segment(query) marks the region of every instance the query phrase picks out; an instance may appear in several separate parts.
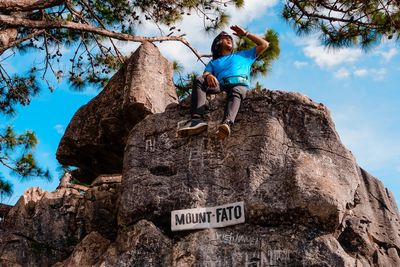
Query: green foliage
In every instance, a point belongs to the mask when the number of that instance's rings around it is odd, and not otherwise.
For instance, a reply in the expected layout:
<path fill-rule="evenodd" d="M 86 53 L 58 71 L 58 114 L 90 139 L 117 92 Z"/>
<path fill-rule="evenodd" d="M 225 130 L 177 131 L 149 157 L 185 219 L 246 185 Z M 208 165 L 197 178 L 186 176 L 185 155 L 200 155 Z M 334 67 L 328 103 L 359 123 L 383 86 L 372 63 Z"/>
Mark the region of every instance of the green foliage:
<path fill-rule="evenodd" d="M 12 184 L 10 182 L 6 181 L 0 175 L 0 201 L 5 197 L 11 197 L 13 193 L 13 191 Z"/>
<path fill-rule="evenodd" d="M 338 0 L 339 1 L 299 0 L 287 0 L 282 13 L 283 18 L 291 24 L 299 35 L 308 34 L 318 32 L 321 40 L 327 47 L 346 47 L 356 45 L 366 49 L 379 42 L 383 36 L 391 40 L 394 36 L 399 41 L 400 23 L 400 5 L 398 1 L 378 1 L 374 0 L 360 1 Z"/>
<path fill-rule="evenodd" d="M 184 69 L 182 65 L 179 62 L 175 61 L 173 63 L 173 69 L 175 74 L 174 77 L 174 82 L 176 89 L 177 94 L 179 99 L 183 99 L 190 95 L 193 84 L 196 78 L 199 74 L 194 72 L 186 74 L 183 73 Z"/>
<path fill-rule="evenodd" d="M 51 177 L 48 170 L 44 170 L 39 167 L 33 155 L 34 149 L 38 142 L 34 133 L 30 131 L 20 134 L 15 133 L 11 126 L 9 126 L 0 131 L 0 164 L 10 169 L 12 173 L 23 179 L 26 179 L 30 177 L 42 177 L 50 181 Z M 0 196 L 10 196 L 12 193 L 12 184 L 6 181 L 0 176 Z"/>
<path fill-rule="evenodd" d="M 262 88 L 262 84 L 257 81 L 256 85 L 255 86 L 256 91 L 257 90 L 261 90 Z"/>
<path fill-rule="evenodd" d="M 7 73 L 2 69 L 0 64 L 0 113 L 11 115 L 15 114 L 15 105 L 19 104 L 24 106 L 29 104 L 32 97 L 38 94 L 39 90 L 39 87 L 35 76 L 31 73 L 24 76 L 22 75 L 14 75 L 13 77 L 9 77 Z"/>
<path fill-rule="evenodd" d="M 211 24 L 206 27 L 206 31 L 214 32 L 221 29 L 228 24 L 229 20 L 230 20 L 230 16 L 228 14 L 221 12 L 219 16 L 215 19 L 211 20 L 212 24 Z"/>
<path fill-rule="evenodd" d="M 244 0 L 235 0 L 234 3 L 237 8 L 242 8 L 244 5 Z"/>

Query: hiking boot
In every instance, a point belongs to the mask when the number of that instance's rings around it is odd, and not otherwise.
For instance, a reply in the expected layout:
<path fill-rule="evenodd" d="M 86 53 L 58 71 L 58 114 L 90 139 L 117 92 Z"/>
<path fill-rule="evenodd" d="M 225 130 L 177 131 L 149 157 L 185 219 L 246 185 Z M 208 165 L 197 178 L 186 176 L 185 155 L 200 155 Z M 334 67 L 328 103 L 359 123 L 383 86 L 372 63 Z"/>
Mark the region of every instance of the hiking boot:
<path fill-rule="evenodd" d="M 229 120 L 224 120 L 218 127 L 218 131 L 217 133 L 219 138 L 223 139 L 230 136 L 231 132 L 231 127 L 233 126 L 233 122 Z"/>
<path fill-rule="evenodd" d="M 178 122 L 178 128 L 177 132 L 178 136 L 183 137 L 189 136 L 201 133 L 202 132 L 208 128 L 208 124 L 203 119 L 199 118 L 191 118 L 193 119 L 187 121 L 184 125 L 180 125 Z"/>

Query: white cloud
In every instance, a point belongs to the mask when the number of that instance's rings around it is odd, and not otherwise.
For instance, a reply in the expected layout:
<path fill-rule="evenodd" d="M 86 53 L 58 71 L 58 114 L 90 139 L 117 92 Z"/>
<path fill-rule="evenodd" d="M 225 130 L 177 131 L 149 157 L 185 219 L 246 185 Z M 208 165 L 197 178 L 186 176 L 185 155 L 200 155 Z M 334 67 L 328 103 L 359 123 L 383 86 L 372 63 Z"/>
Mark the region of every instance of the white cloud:
<path fill-rule="evenodd" d="M 240 9 L 237 9 L 232 6 L 228 7 L 228 12 L 231 17 L 230 24 L 236 24 L 246 26 L 245 24 L 250 24 L 252 20 L 262 17 L 263 15 L 267 13 L 268 9 L 272 7 L 278 3 L 278 0 L 253 0 L 249 1 L 245 1 L 244 7 Z"/>
<path fill-rule="evenodd" d="M 360 106 L 347 105 L 341 105 L 336 107 L 332 107 L 332 113 L 336 126 L 338 132 L 342 141 L 348 149 L 352 151 L 355 157 L 361 166 L 373 170 L 387 168 L 392 165 L 398 164 L 398 159 L 400 159 L 400 143 L 395 131 L 389 131 L 391 128 L 387 122 L 395 123 L 399 120 L 393 114 L 393 112 L 385 110 L 383 107 L 376 107 L 373 112 L 360 108 Z M 381 118 L 386 117 L 386 121 Z"/>
<path fill-rule="evenodd" d="M 116 45 L 117 46 L 119 51 L 124 55 L 129 55 L 132 53 L 139 47 L 140 43 L 132 42 L 126 42 L 117 40 L 113 40 Z M 105 42 L 105 46 L 107 47 L 111 47 L 111 44 L 108 39 Z"/>
<path fill-rule="evenodd" d="M 359 77 L 364 77 L 368 75 L 374 80 L 379 81 L 384 79 L 386 75 L 387 71 L 385 68 L 373 69 L 375 68 L 366 69 L 368 68 L 355 68 L 352 72 L 347 70 L 346 68 L 341 68 L 334 73 L 334 77 L 337 79 L 342 79 L 350 77 L 352 75 Z"/>
<path fill-rule="evenodd" d="M 60 124 L 58 124 L 53 127 L 56 131 L 57 133 L 62 134 L 64 133 L 64 126 Z"/>
<path fill-rule="evenodd" d="M 362 55 L 361 49 L 355 48 L 347 48 L 332 50 L 330 50 L 319 44 L 316 39 L 311 38 L 305 41 L 306 46 L 303 49 L 304 54 L 308 57 L 312 58 L 321 68 L 331 68 L 338 65 L 349 63 L 353 63 L 357 61 Z"/>
<path fill-rule="evenodd" d="M 400 147 L 400 143 L 390 137 L 389 138 L 384 134 L 378 130 L 364 125 L 358 121 L 354 126 L 340 129 L 340 135 L 343 142 L 354 154 L 358 162 L 363 166 L 372 169 L 381 168 L 390 162 L 400 157 L 399 151 Z"/>
<path fill-rule="evenodd" d="M 302 61 L 295 61 L 294 64 L 294 66 L 298 69 L 302 68 L 308 65 L 308 62 Z"/>
<path fill-rule="evenodd" d="M 339 70 L 335 72 L 334 77 L 337 79 L 341 79 L 348 78 L 350 76 L 350 72 L 344 68 L 343 68 L 339 69 Z"/>
<path fill-rule="evenodd" d="M 382 68 L 378 69 L 371 69 L 370 71 L 374 80 L 383 80 L 385 77 L 387 72 L 385 68 Z"/>
<path fill-rule="evenodd" d="M 395 48 L 391 48 L 389 51 L 385 52 L 382 51 L 376 52 L 383 57 L 386 62 L 393 58 L 397 53 L 397 49 Z"/>
<path fill-rule="evenodd" d="M 359 77 L 363 77 L 367 75 L 368 74 L 368 70 L 364 68 L 360 68 L 362 69 L 355 69 L 354 71 L 354 75 Z"/>

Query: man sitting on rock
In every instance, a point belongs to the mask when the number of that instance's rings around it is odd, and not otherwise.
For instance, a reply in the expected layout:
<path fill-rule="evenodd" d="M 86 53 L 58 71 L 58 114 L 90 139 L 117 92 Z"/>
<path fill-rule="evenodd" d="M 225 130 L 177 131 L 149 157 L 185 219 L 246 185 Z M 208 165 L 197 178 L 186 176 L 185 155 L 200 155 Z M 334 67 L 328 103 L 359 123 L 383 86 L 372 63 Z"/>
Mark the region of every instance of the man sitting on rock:
<path fill-rule="evenodd" d="M 241 102 L 246 97 L 246 90 L 250 84 L 250 70 L 258 55 L 265 51 L 269 45 L 267 41 L 257 36 L 246 31 L 237 25 L 229 27 L 235 32 L 233 34 L 240 37 L 245 36 L 258 45 L 248 50 L 233 53 L 233 38 L 223 30 L 214 40 L 211 47 L 213 58 L 207 65 L 202 76 L 197 77 L 192 88 L 191 103 L 191 119 L 187 124 L 178 129 L 178 136 L 187 136 L 197 134 L 207 129 L 208 125 L 204 119 L 206 99 L 206 94 L 217 94 L 226 90 L 228 97 L 224 112 L 224 116 L 222 122 L 218 127 L 218 137 L 223 138 L 227 137 L 231 134 L 231 129 L 240 106 Z"/>

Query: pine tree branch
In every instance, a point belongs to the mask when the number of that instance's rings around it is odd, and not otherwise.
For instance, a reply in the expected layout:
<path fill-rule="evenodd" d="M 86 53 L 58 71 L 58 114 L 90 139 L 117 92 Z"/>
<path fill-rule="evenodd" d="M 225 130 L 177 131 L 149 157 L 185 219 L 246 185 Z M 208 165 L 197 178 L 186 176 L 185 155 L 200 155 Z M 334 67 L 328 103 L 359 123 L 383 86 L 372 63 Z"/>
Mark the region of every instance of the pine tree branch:
<path fill-rule="evenodd" d="M 16 168 L 12 166 L 2 159 L 6 159 L 4 158 L 0 158 L 0 163 L 6 167 L 18 173 L 20 173 L 20 171 Z"/>
<path fill-rule="evenodd" d="M 64 0 L 0 0 L 0 12 L 6 12 L 29 11 L 57 6 L 62 4 L 66 1 Z"/>
<path fill-rule="evenodd" d="M 197 50 L 193 48 L 187 40 L 183 38 L 183 35 L 179 36 L 168 36 L 148 37 L 133 35 L 111 31 L 109 30 L 100 28 L 87 24 L 76 23 L 74 22 L 62 20 L 32 20 L 13 16 L 5 15 L 0 15 L 0 23 L 7 26 L 18 27 L 23 27 L 41 29 L 48 29 L 61 28 L 93 33 L 96 34 L 116 39 L 125 41 L 140 42 L 144 42 L 179 41 L 186 45 L 196 56 L 204 65 L 206 65 L 201 58 Z M 5 48 L 0 48 L 0 51 L 4 49 Z"/>
<path fill-rule="evenodd" d="M 88 10 L 90 13 L 102 27 L 104 29 L 106 29 L 106 27 L 99 17 L 98 17 L 92 9 L 89 4 L 82 0 L 83 1 L 80 1 Z M 123 56 L 116 46 L 111 38 L 109 38 L 110 41 L 118 58 L 121 63 L 124 63 L 124 59 Z"/>
<path fill-rule="evenodd" d="M 0 55 L 9 48 L 14 47 L 21 43 L 45 32 L 45 30 L 43 29 L 35 31 L 32 33 L 11 42 L 6 46 L 2 47 L 0 47 Z"/>
<path fill-rule="evenodd" d="M 10 82 L 11 78 L 10 77 L 6 71 L 0 63 L 0 76 L 5 82 L 9 90 L 13 90 L 13 86 Z"/>
<path fill-rule="evenodd" d="M 316 13 L 312 13 L 307 11 L 303 8 L 298 0 L 289 0 L 290 2 L 300 10 L 302 14 L 306 15 L 309 18 L 316 18 L 326 20 L 331 22 L 332 24 L 332 21 L 338 22 L 351 23 L 368 28 L 376 28 L 377 25 L 376 25 L 372 23 L 365 23 L 359 20 L 354 21 L 354 20 L 342 18 L 334 17 L 330 17 L 329 15 L 325 15 Z"/>

